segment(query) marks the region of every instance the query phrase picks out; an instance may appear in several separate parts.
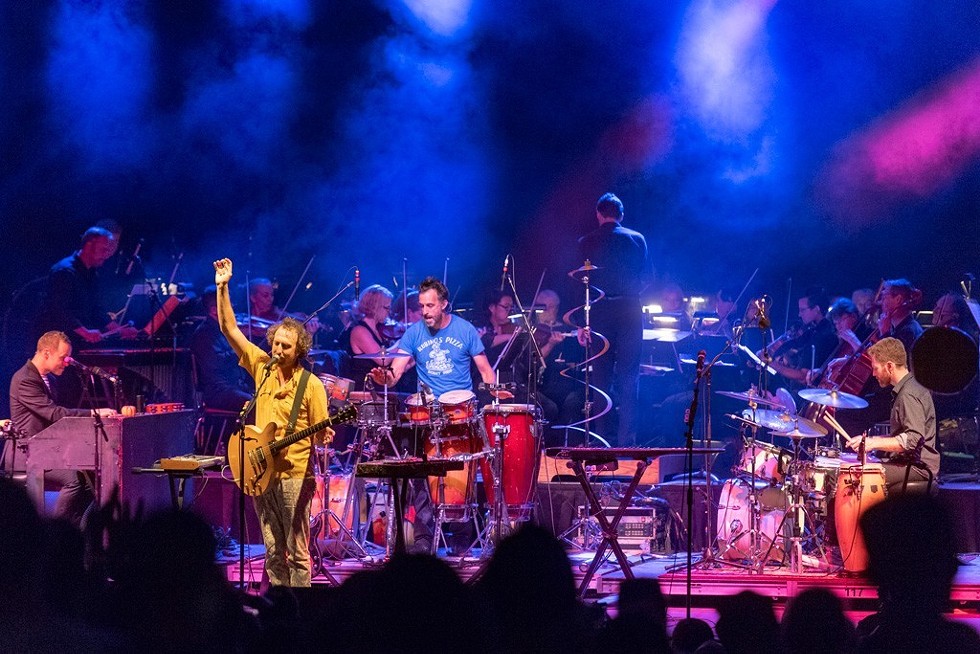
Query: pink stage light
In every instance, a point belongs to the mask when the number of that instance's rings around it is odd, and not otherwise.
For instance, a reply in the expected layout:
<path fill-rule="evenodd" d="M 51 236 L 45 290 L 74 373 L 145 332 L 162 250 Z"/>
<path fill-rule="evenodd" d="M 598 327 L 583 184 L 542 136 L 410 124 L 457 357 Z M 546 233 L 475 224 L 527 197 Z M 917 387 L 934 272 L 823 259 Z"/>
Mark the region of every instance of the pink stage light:
<path fill-rule="evenodd" d="M 840 143 L 819 185 L 821 196 L 832 212 L 848 215 L 848 222 L 863 224 L 873 222 L 891 207 L 900 202 L 928 197 L 947 186 L 965 171 L 980 156 L 980 58 L 965 68 L 922 93 L 866 129 Z"/>

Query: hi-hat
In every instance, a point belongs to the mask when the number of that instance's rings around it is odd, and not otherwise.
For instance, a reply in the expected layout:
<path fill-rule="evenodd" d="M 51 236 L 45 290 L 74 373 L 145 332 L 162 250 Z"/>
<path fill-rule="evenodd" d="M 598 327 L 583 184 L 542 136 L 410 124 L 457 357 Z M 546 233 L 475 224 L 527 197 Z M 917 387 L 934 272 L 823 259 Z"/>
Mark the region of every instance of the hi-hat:
<path fill-rule="evenodd" d="M 775 431 L 770 434 L 774 436 L 787 437 L 795 440 L 805 438 L 819 438 L 825 435 L 818 432 L 814 433 L 808 430 L 805 430 L 801 424 L 800 428 L 785 432 L 779 432 Z"/>
<path fill-rule="evenodd" d="M 823 436 L 827 433 L 826 429 L 809 419 L 782 411 L 757 409 L 754 413 L 750 410 L 743 411 L 743 418 L 754 421 L 761 426 L 771 430 L 777 435 L 787 435 L 783 433 L 797 429 L 811 437 Z"/>
<path fill-rule="evenodd" d="M 782 407 L 781 403 L 775 400 L 764 398 L 755 393 L 749 392 L 716 391 L 716 394 L 748 402 L 753 402 L 761 405 L 773 407 Z"/>
<path fill-rule="evenodd" d="M 399 351 L 385 351 L 383 350 L 375 353 L 364 353 L 353 355 L 352 358 L 363 359 L 390 359 L 403 358 L 411 356 L 410 354 Z"/>
<path fill-rule="evenodd" d="M 834 390 L 815 388 L 810 389 L 802 389 L 798 391 L 798 395 L 805 400 L 813 402 L 820 405 L 846 409 L 860 409 L 868 406 L 868 402 L 859 396 Z"/>

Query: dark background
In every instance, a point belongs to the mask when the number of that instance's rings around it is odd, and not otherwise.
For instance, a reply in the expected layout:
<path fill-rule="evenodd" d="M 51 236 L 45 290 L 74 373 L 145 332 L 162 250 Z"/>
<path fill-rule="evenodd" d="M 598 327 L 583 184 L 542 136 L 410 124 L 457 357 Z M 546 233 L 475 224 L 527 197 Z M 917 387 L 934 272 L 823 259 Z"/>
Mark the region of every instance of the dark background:
<path fill-rule="evenodd" d="M 977 267 L 980 202 L 980 6 L 973 0 L 845 0 L 833 3 L 750 1 L 554 1 L 335 2 L 61 1 L 4 2 L 0 11 L 0 81 L 5 95 L 0 115 L 0 209 L 5 257 L 0 258 L 0 302 L 73 250 L 84 228 L 107 217 L 123 224 L 122 252 L 131 252 L 140 237 L 148 275 L 168 279 L 181 256 L 177 279 L 201 287 L 209 281 L 211 260 L 231 255 L 239 273 L 275 278 L 282 304 L 312 256 L 311 270 L 290 309 L 310 310 L 331 295 L 359 265 L 364 283 L 400 284 L 403 263 L 411 286 L 428 274 L 444 275 L 460 302 L 472 301 L 498 283 L 503 256 L 514 253 L 518 288 L 528 302 L 539 278 L 562 293 L 566 307 L 581 294 L 564 274 L 577 265 L 573 240 L 595 226 L 593 203 L 609 189 L 626 203 L 626 224 L 646 234 L 656 272 L 649 296 L 665 281 L 676 280 L 690 293 L 708 294 L 721 285 L 742 286 L 758 267 L 750 292 L 772 294 L 780 331 L 790 283 L 793 312 L 799 290 L 817 282 L 840 294 L 903 275 L 923 289 L 927 306 Z"/>

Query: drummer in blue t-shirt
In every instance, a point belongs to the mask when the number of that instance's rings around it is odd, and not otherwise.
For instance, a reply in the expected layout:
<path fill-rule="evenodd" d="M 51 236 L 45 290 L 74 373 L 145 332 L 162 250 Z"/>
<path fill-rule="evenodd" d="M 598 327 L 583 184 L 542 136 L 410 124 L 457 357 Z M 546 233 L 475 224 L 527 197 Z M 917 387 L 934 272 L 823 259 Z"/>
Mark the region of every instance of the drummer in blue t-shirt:
<path fill-rule="evenodd" d="M 419 301 L 423 319 L 411 325 L 393 349 L 409 353 L 415 361 L 420 382 L 430 388 L 432 393 L 437 397 L 449 391 L 472 390 L 471 361 L 475 364 L 484 383 L 491 386 L 495 381 L 495 373 L 490 365 L 477 331 L 470 322 L 446 312 L 448 304 L 448 289 L 436 278 L 428 277 L 419 286 Z M 379 384 L 394 385 L 408 367 L 409 358 L 396 358 L 389 369 L 376 367 L 370 373 L 373 380 Z"/>
<path fill-rule="evenodd" d="M 447 394 L 459 393 L 470 396 L 466 401 L 475 404 L 475 398 L 472 392 L 471 361 L 475 364 L 484 383 L 491 387 L 495 381 L 495 374 L 489 363 L 477 330 L 466 320 L 446 312 L 448 304 L 448 289 L 437 278 L 428 277 L 420 285 L 418 298 L 423 319 L 412 324 L 393 349 L 408 353 L 415 362 L 423 397 L 430 393 L 445 400 Z M 415 508 L 414 535 L 415 541 L 411 551 L 419 553 L 434 552 L 434 544 L 438 545 L 438 538 L 433 542 L 434 520 L 430 497 L 430 487 L 423 483 L 413 485 L 412 504 Z M 395 385 L 408 366 L 409 357 L 394 358 L 391 368 L 375 367 L 369 374 L 377 384 Z"/>

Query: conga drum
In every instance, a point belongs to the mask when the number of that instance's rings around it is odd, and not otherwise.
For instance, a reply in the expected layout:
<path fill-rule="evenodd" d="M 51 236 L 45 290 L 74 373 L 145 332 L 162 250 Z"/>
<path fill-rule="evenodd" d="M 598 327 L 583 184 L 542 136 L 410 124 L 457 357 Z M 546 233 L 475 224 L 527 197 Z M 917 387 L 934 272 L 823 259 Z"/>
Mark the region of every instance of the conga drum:
<path fill-rule="evenodd" d="M 867 569 L 868 557 L 866 545 L 859 526 L 860 517 L 869 508 L 884 500 L 887 495 L 884 468 L 879 464 L 841 464 L 835 495 L 834 519 L 844 570 L 853 573 L 860 573 Z"/>

